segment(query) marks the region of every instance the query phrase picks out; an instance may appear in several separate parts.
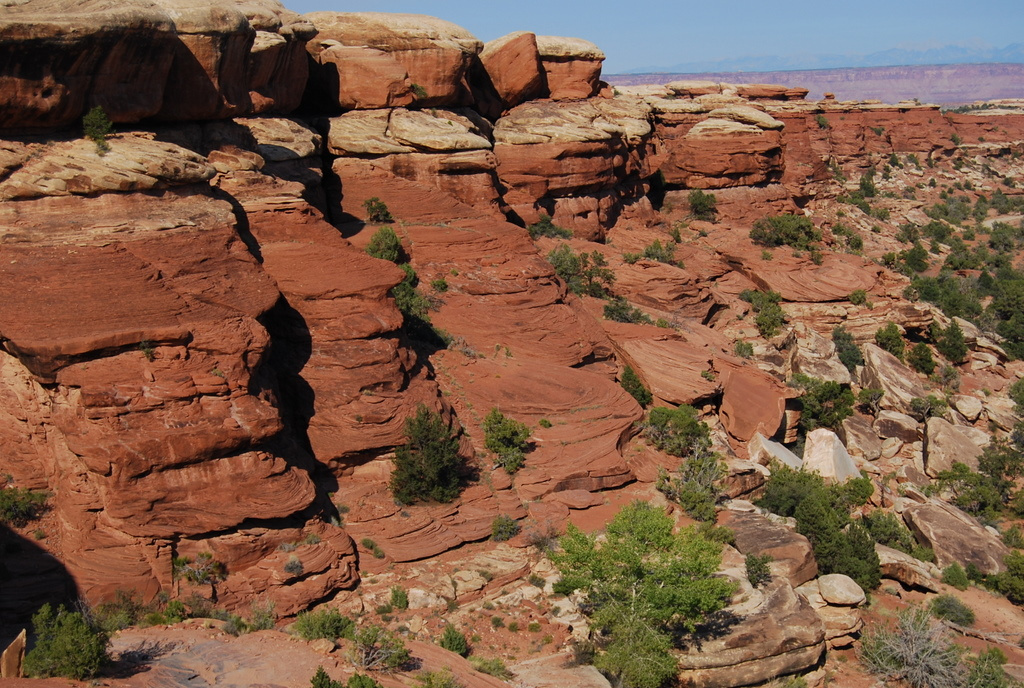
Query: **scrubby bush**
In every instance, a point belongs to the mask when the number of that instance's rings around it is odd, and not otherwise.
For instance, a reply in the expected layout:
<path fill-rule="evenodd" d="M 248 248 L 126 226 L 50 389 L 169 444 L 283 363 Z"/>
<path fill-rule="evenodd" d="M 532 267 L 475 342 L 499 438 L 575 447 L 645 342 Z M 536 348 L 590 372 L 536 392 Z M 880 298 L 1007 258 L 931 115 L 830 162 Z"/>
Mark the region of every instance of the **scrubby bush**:
<path fill-rule="evenodd" d="M 554 268 L 556 273 L 568 286 L 573 293 L 601 298 L 605 298 L 616 278 L 602 253 L 596 250 L 590 253 L 583 252 L 578 254 L 567 244 L 562 244 L 548 253 L 547 260 Z"/>
<path fill-rule="evenodd" d="M 344 688 L 382 688 L 381 684 L 364 674 L 356 673 L 350 676 Z"/>
<path fill-rule="evenodd" d="M 331 679 L 330 677 L 322 666 L 319 666 L 310 681 L 311 688 L 344 688 L 342 682 Z"/>
<path fill-rule="evenodd" d="M 558 238 L 568 239 L 572 237 L 572 231 L 554 224 L 551 217 L 547 214 L 541 213 L 538 222 L 528 226 L 527 229 L 531 239 L 536 239 L 541 237 Z"/>
<path fill-rule="evenodd" d="M 767 554 L 763 555 L 757 555 L 749 552 L 745 559 L 745 567 L 748 580 L 754 588 L 759 587 L 770 582 L 772 576 L 769 564 L 773 561 L 772 556 Z"/>
<path fill-rule="evenodd" d="M 449 623 L 445 625 L 443 633 L 438 644 L 443 648 L 464 657 L 468 655 L 470 651 L 470 647 L 465 635 L 456 629 L 454 625 Z"/>
<path fill-rule="evenodd" d="M 408 663 L 411 657 L 403 641 L 398 636 L 379 626 L 373 625 L 357 630 L 354 634 L 350 659 L 356 666 L 370 670 L 391 671 L 400 669 Z"/>
<path fill-rule="evenodd" d="M 785 315 L 779 304 L 782 296 L 772 291 L 767 292 L 746 290 L 740 293 L 741 299 L 750 303 L 756 313 L 755 324 L 760 334 L 767 339 L 776 335 L 785 322 Z"/>
<path fill-rule="evenodd" d="M 770 216 L 757 220 L 750 232 L 750 239 L 760 245 L 768 247 L 787 245 L 799 250 L 809 250 L 811 243 L 821 241 L 821 232 L 814 227 L 809 218 L 801 215 L 784 214 L 776 216 Z"/>
<path fill-rule="evenodd" d="M 407 610 L 409 607 L 409 600 L 407 591 L 400 586 L 396 585 L 390 588 L 390 603 L 394 609 L 401 610 Z"/>
<path fill-rule="evenodd" d="M 370 197 L 363 202 L 363 206 L 366 211 L 369 222 L 378 223 L 392 223 L 394 219 L 386 204 L 378 197 Z"/>
<path fill-rule="evenodd" d="M 923 342 L 919 342 L 912 348 L 907 356 L 907 363 L 915 370 L 925 375 L 930 375 L 935 371 L 936 364 L 932 356 L 931 349 Z"/>
<path fill-rule="evenodd" d="M 390 482 L 392 493 L 398 501 L 408 504 L 420 501 L 431 500 L 444 503 L 454 500 L 460 492 L 459 481 L 463 460 L 459 453 L 459 444 L 457 433 L 450 428 L 439 414 L 420 404 L 415 416 L 406 420 L 405 431 L 408 442 L 395 451 L 395 466 Z"/>
<path fill-rule="evenodd" d="M 499 542 L 506 541 L 518 535 L 521 529 L 517 521 L 505 514 L 501 514 L 493 519 L 492 524 L 492 539 Z"/>
<path fill-rule="evenodd" d="M 941 581 L 946 584 L 954 587 L 960 590 L 966 590 L 970 582 L 962 566 L 958 562 L 954 562 L 942 571 Z"/>
<path fill-rule="evenodd" d="M 672 501 L 678 503 L 689 516 L 699 521 L 709 522 L 715 520 L 715 506 L 721 494 L 720 482 L 727 474 L 726 466 L 717 453 L 711 451 L 704 440 L 697 438 L 687 459 L 681 463 L 675 476 L 670 476 L 664 469 L 659 472 L 656 488 Z"/>
<path fill-rule="evenodd" d="M 948 638 L 942 626 L 931 618 L 925 609 L 911 608 L 899 613 L 896 628 L 876 627 L 864 633 L 858 655 L 861 661 L 872 673 L 887 681 L 904 681 L 912 688 L 964 688 L 966 673 L 960 659 L 960 652 Z"/>
<path fill-rule="evenodd" d="M 747 359 L 752 358 L 754 351 L 753 345 L 749 342 L 742 340 L 737 340 L 734 345 L 734 354 L 742 358 Z"/>
<path fill-rule="evenodd" d="M 821 427 L 837 429 L 844 419 L 852 415 L 855 400 L 851 389 L 833 381 L 826 381 L 801 374 L 797 374 L 792 377 L 791 385 L 804 391 L 799 398 L 803 408 L 800 419 L 800 426 L 806 433 Z"/>
<path fill-rule="evenodd" d="M 190 582 L 198 584 L 209 584 L 222 580 L 228 575 L 223 563 L 214 559 L 212 552 L 199 552 L 194 560 L 188 557 L 173 557 L 172 562 L 172 571 L 174 578 L 184 578 Z"/>
<path fill-rule="evenodd" d="M 717 200 L 714 194 L 695 189 L 690 192 L 688 196 L 688 201 L 690 208 L 690 214 L 694 219 L 706 221 L 714 221 L 717 212 L 716 207 Z"/>
<path fill-rule="evenodd" d="M 354 636 L 355 624 L 351 619 L 334 609 L 323 609 L 311 612 L 299 612 L 292 627 L 295 633 L 304 640 L 312 640 L 324 638 L 331 640 L 342 638 L 350 639 Z"/>
<path fill-rule="evenodd" d="M 632 367 L 627 365 L 624 369 L 621 377 L 620 384 L 642 407 L 646 407 L 653 401 L 653 397 L 649 389 L 646 388 Z"/>
<path fill-rule="evenodd" d="M 34 491 L 24 488 L 7 487 L 0 489 L 0 523 L 19 527 L 23 527 L 29 522 L 38 518 L 44 510 L 47 497 L 46 493 Z"/>
<path fill-rule="evenodd" d="M 897 357 L 900 361 L 904 360 L 905 345 L 898 327 L 895 323 L 890 322 L 886 325 L 875 332 L 875 342 L 877 346 Z"/>
<path fill-rule="evenodd" d="M 920 421 L 923 422 L 929 417 L 940 416 L 948 409 L 948 405 L 944 399 L 934 395 L 929 395 L 923 398 L 918 397 L 912 398 L 909 405 L 908 414 Z"/>
<path fill-rule="evenodd" d="M 373 257 L 389 261 L 397 264 L 405 261 L 407 258 L 402 247 L 401 241 L 395 232 L 391 227 L 380 227 L 374 233 L 366 248 L 366 253 Z"/>
<path fill-rule="evenodd" d="M 653 324 L 651 318 L 644 313 L 638 308 L 632 307 L 626 299 L 621 297 L 616 297 L 604 305 L 603 310 L 603 314 L 606 319 L 623 323 L 648 324 Z"/>
<path fill-rule="evenodd" d="M 932 599 L 929 605 L 929 612 L 936 618 L 949 621 L 961 626 L 972 626 L 975 621 L 975 612 L 952 594 L 943 594 Z"/>
<path fill-rule="evenodd" d="M 874 541 L 866 527 L 859 522 L 851 523 L 849 515 L 852 508 L 865 503 L 873 491 L 872 482 L 867 478 L 852 479 L 841 485 L 826 485 L 820 475 L 779 466 L 774 469 L 758 505 L 780 515 L 796 518 L 798 532 L 810 539 L 821 573 L 842 573 L 851 577 L 866 590 L 874 589 L 880 583 L 880 564 L 874 548 Z"/>
<path fill-rule="evenodd" d="M 674 243 L 670 241 L 662 245 L 661 241 L 656 239 L 644 249 L 642 256 L 647 259 L 669 264 L 675 264 L 674 252 L 676 247 Z"/>
<path fill-rule="evenodd" d="M 953 320 L 946 329 L 938 328 L 938 337 L 936 337 L 936 348 L 940 354 L 953 363 L 960 363 L 966 358 L 968 351 L 963 332 L 959 325 Z"/>
<path fill-rule="evenodd" d="M 465 688 L 463 683 L 456 678 L 449 667 L 445 667 L 437 671 L 422 671 L 415 677 L 417 688 Z"/>
<path fill-rule="evenodd" d="M 710 433 L 707 424 L 699 420 L 695 408 L 685 404 L 675 408 L 657 407 L 651 410 L 644 428 L 644 435 L 658 449 L 674 456 L 685 457 L 691 456 L 697 450 L 702 450 L 710 445 Z"/>
<path fill-rule="evenodd" d="M 470 661 L 476 671 L 494 676 L 499 679 L 506 681 L 513 678 L 513 674 L 506 666 L 503 660 L 499 657 L 492 658 L 472 657 Z"/>
<path fill-rule="evenodd" d="M 836 348 L 836 353 L 839 359 L 850 372 L 854 371 L 856 366 L 864 364 L 863 354 L 857 345 L 852 335 L 841 325 L 836 325 L 833 330 L 832 335 L 833 342 Z"/>
<path fill-rule="evenodd" d="M 32 618 L 32 624 L 36 639 L 35 646 L 25 655 L 24 666 L 25 673 L 35 678 L 63 677 L 80 680 L 95 676 L 107 660 L 107 646 L 109 638 L 106 632 L 91 625 L 82 613 L 67 611 L 62 604 L 55 613 L 49 604 L 44 604 Z"/>
<path fill-rule="evenodd" d="M 483 428 L 485 436 L 485 447 L 497 456 L 497 465 L 501 466 L 507 473 L 512 474 L 522 467 L 526 451 L 529 447 L 529 438 L 531 433 L 529 427 L 522 423 L 504 415 L 496 408 L 492 408 L 483 422 Z"/>
<path fill-rule="evenodd" d="M 865 516 L 863 522 L 876 542 L 908 554 L 912 553 L 917 544 L 912 534 L 899 517 L 892 513 L 879 510 L 875 510 Z"/>

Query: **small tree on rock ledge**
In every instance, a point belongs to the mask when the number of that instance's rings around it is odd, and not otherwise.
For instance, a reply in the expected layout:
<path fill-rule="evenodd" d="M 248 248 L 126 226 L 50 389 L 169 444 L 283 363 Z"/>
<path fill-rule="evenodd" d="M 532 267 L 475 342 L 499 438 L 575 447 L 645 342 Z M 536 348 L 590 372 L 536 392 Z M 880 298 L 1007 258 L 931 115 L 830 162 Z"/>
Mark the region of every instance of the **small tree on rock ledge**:
<path fill-rule="evenodd" d="M 390 480 L 390 487 L 394 496 L 398 501 L 408 504 L 420 501 L 452 502 L 460 493 L 460 471 L 464 462 L 459 453 L 459 444 L 457 433 L 450 428 L 439 414 L 420 404 L 415 415 L 406 421 L 405 428 L 408 443 L 397 449 L 395 455 L 395 467 Z"/>

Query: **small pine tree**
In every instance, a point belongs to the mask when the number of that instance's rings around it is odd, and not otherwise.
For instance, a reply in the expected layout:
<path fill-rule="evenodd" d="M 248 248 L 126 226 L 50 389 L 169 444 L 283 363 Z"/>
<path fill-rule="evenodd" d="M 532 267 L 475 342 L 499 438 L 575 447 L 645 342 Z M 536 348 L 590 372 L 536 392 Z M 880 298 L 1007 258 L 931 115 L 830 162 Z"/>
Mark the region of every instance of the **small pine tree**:
<path fill-rule="evenodd" d="M 457 630 L 454 625 L 448 623 L 445 626 L 439 645 L 443 648 L 464 657 L 469 654 L 470 648 L 467 640 L 464 634 Z"/>
<path fill-rule="evenodd" d="M 37 638 L 34 648 L 25 656 L 24 669 L 27 675 L 40 678 L 63 677 L 81 680 L 95 676 L 107 659 L 108 635 L 103 631 L 92 627 L 81 612 L 68 612 L 62 604 L 55 613 L 49 604 L 44 604 L 32 618 L 32 625 Z"/>
<path fill-rule="evenodd" d="M 963 332 L 954 319 L 949 326 L 942 331 L 941 335 L 936 342 L 936 347 L 940 354 L 953 363 L 960 363 L 966 358 L 968 351 Z"/>
<path fill-rule="evenodd" d="M 453 501 L 460 493 L 459 481 L 463 460 L 459 453 L 459 444 L 457 433 L 450 429 L 441 416 L 420 403 L 416 415 L 406 421 L 405 434 L 409 440 L 407 444 L 397 449 L 395 455 L 395 466 L 390 482 L 392 493 L 398 501 L 408 504 L 418 501 L 432 500 L 445 503 Z"/>
<path fill-rule="evenodd" d="M 485 435 L 485 447 L 497 455 L 497 463 L 510 474 L 515 473 L 523 465 L 525 453 L 529 447 L 529 439 L 531 432 L 528 426 L 512 418 L 504 416 L 496 407 L 491 409 L 483 423 L 483 428 Z"/>
<path fill-rule="evenodd" d="M 88 111 L 84 116 L 82 122 L 84 136 L 91 140 L 96 144 L 97 152 L 101 157 L 111 150 L 107 139 L 113 132 L 113 125 L 103 108 L 98 105 Z"/>
<path fill-rule="evenodd" d="M 324 669 L 323 666 L 318 666 L 318 668 L 311 680 L 311 688 L 343 688 L 343 684 L 330 678 L 330 677 Z"/>
<path fill-rule="evenodd" d="M 392 223 L 394 219 L 386 204 L 378 197 L 372 197 L 366 199 L 363 204 L 364 208 L 367 212 L 368 220 L 375 223 Z"/>
<path fill-rule="evenodd" d="M 912 347 L 907 357 L 907 362 L 913 369 L 925 375 L 931 375 L 935 368 L 936 364 L 932 356 L 930 348 L 924 342 L 920 342 Z"/>
<path fill-rule="evenodd" d="M 621 377 L 620 384 L 624 390 L 628 392 L 642 407 L 646 407 L 653 401 L 653 397 L 649 389 L 645 387 L 633 368 L 627 365 L 624 370 Z"/>
<path fill-rule="evenodd" d="M 841 325 L 837 325 L 833 330 L 832 337 L 838 357 L 843 364 L 850 372 L 854 372 L 856 367 L 864 364 L 863 354 L 857 345 L 852 335 Z"/>
<path fill-rule="evenodd" d="M 366 252 L 373 257 L 389 261 L 396 264 L 402 262 L 405 256 L 401 243 L 401 241 L 393 229 L 389 227 L 380 227 L 375 232 L 366 248 Z"/>
<path fill-rule="evenodd" d="M 889 322 L 886 326 L 876 331 L 875 337 L 875 341 L 878 346 L 897 357 L 900 361 L 904 360 L 905 345 L 898 327 L 895 323 Z"/>

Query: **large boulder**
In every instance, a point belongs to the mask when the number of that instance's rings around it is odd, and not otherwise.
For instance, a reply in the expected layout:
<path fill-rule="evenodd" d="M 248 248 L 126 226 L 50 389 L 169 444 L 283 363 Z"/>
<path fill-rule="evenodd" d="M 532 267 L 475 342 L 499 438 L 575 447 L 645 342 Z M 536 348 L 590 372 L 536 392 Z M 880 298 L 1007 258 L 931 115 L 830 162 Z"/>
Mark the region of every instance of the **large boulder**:
<path fill-rule="evenodd" d="M 843 420 L 838 431 L 839 436 L 851 456 L 858 457 L 868 461 L 874 461 L 880 457 L 882 452 L 882 442 L 874 431 L 868 418 L 860 415 L 855 415 Z"/>
<path fill-rule="evenodd" d="M 536 41 L 539 55 L 545 74 L 549 94 L 552 99 L 559 100 L 583 99 L 596 95 L 600 87 L 601 67 L 606 55 L 596 45 L 583 39 L 553 36 L 537 36 Z"/>
<path fill-rule="evenodd" d="M 907 588 L 914 588 L 934 592 L 939 592 L 938 582 L 933 578 L 927 564 L 903 552 L 877 543 L 875 549 L 879 559 L 882 576 L 897 581 Z"/>
<path fill-rule="evenodd" d="M 417 104 L 428 107 L 460 106 L 473 104 L 473 97 L 467 77 L 483 46 L 475 36 L 453 23 L 424 15 L 375 12 L 314 12 L 304 16 L 315 26 L 318 34 L 309 47 L 311 54 L 318 55 L 332 41 L 344 46 L 363 46 L 387 53 L 406 70 Z"/>
<path fill-rule="evenodd" d="M 310 76 L 310 92 L 308 97 L 313 107 L 327 111 L 337 108 L 350 110 L 400 107 L 410 105 L 414 100 L 411 81 L 405 67 L 388 52 L 365 46 L 348 46 L 332 41 L 325 41 L 319 44 L 319 50 L 311 50 L 312 62 L 315 66 Z"/>
<path fill-rule="evenodd" d="M 798 323 L 791 332 L 785 344 L 789 351 L 789 362 L 791 370 L 811 377 L 846 385 L 852 383 L 850 372 L 837 357 L 835 344 L 806 325 Z"/>
<path fill-rule="evenodd" d="M 865 362 L 860 381 L 862 387 L 867 388 L 881 389 L 884 393 L 879 405 L 884 409 L 906 413 L 911 410 L 911 399 L 925 397 L 927 393 L 916 373 L 901 362 L 892 354 L 871 343 L 865 343 L 863 349 Z"/>
<path fill-rule="evenodd" d="M 744 443 L 758 433 L 770 438 L 775 434 L 783 420 L 786 399 L 795 396 L 795 392 L 781 383 L 769 374 L 749 366 L 743 366 L 716 358 L 716 367 L 720 372 L 719 380 L 723 391 L 723 397 L 718 416 L 729 435 Z"/>
<path fill-rule="evenodd" d="M 686 645 L 678 656 L 681 683 L 696 688 L 729 688 L 760 683 L 778 676 L 796 672 L 817 665 L 825 649 L 825 628 L 819 616 L 803 597 L 796 594 L 787 580 L 778 577 L 763 588 L 752 591 L 737 603 L 725 609 L 735 621 L 733 625 L 698 630 L 699 641 Z"/>
<path fill-rule="evenodd" d="M 915 418 L 904 413 L 888 410 L 882 410 L 877 415 L 872 425 L 873 429 L 882 439 L 895 438 L 904 443 L 912 443 L 922 439 L 920 424 Z"/>
<path fill-rule="evenodd" d="M 743 554 L 769 555 L 773 558 L 770 566 L 774 575 L 784 577 L 794 588 L 816 577 L 818 570 L 812 547 L 807 538 L 791 530 L 754 511 L 728 509 L 720 512 L 719 523 L 731 529 L 735 534 L 735 547 Z"/>
<path fill-rule="evenodd" d="M 755 433 L 747 445 L 747 449 L 750 460 L 754 461 L 766 466 L 775 461 L 798 471 L 803 466 L 803 460 L 782 444 L 765 438 L 761 433 Z"/>
<path fill-rule="evenodd" d="M 314 32 L 309 24 L 274 0 L 204 3 L 187 0 L 134 0 L 114 6 L 101 1 L 32 0 L 6 4 L 0 24 L 0 128 L 61 127 L 77 122 L 90 107 L 99 104 L 114 122 L 132 122 L 151 117 L 167 120 L 199 120 L 270 111 L 287 112 L 299 105 L 306 79 L 307 67 L 304 45 Z"/>
<path fill-rule="evenodd" d="M 903 513 L 903 517 L 919 541 L 934 550 L 938 567 L 944 568 L 955 562 L 963 566 L 974 564 L 982 573 L 993 574 L 1006 570 L 1003 560 L 1010 551 L 1001 541 L 999 537 L 988 530 L 975 519 L 952 505 L 934 499 L 926 502 L 909 504 Z"/>
<path fill-rule="evenodd" d="M 480 55 L 480 59 L 492 84 L 505 109 L 514 107 L 524 102 L 541 97 L 547 93 L 546 73 L 542 64 L 538 50 L 537 37 L 531 32 L 515 32 L 486 43 Z"/>
<path fill-rule="evenodd" d="M 982 449 L 966 434 L 943 418 L 932 417 L 927 420 L 924 449 L 924 463 L 926 473 L 934 479 L 941 472 L 951 469 L 954 462 L 963 463 L 973 470 L 977 469 Z"/>
<path fill-rule="evenodd" d="M 806 471 L 819 473 L 828 482 L 841 484 L 852 478 L 861 477 L 853 460 L 839 438 L 833 431 L 824 428 L 820 428 L 807 433 L 803 459 L 803 466 Z"/>

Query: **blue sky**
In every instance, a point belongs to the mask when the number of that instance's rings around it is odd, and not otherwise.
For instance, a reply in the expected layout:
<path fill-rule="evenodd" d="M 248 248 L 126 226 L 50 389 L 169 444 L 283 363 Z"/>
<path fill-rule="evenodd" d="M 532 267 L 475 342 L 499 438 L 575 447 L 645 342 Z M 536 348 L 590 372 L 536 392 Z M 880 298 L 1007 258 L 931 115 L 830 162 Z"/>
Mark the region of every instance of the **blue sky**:
<path fill-rule="evenodd" d="M 673 2 L 612 2 L 608 0 L 519 0 L 498 3 L 479 0 L 450 0 L 438 2 L 313 0 L 281 0 L 288 8 L 301 13 L 323 10 L 405 12 L 433 15 L 461 25 L 485 42 L 515 30 L 528 30 L 543 34 L 576 36 L 596 42 L 606 53 L 605 72 L 612 73 L 645 67 L 763 55 L 784 56 L 835 54 L 866 54 L 894 48 L 918 48 L 965 43 L 1001 47 L 1024 40 L 1024 4 L 1019 0 L 929 0 L 778 0 L 769 3 L 764 0 L 677 0 Z"/>

